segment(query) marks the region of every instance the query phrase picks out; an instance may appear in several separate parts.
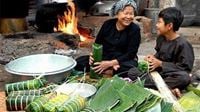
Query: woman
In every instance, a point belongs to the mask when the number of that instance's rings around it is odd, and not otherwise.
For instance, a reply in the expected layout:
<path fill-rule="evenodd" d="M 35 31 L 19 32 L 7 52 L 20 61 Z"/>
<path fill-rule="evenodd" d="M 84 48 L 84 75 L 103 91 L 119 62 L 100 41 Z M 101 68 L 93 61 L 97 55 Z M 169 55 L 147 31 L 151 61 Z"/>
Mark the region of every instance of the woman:
<path fill-rule="evenodd" d="M 89 63 L 94 65 L 93 69 L 98 73 L 100 74 L 104 73 L 105 75 L 108 70 L 113 70 L 113 74 L 118 74 L 122 77 L 127 77 L 127 73 L 126 73 L 129 69 L 137 66 L 138 65 L 137 60 L 137 54 L 140 43 L 141 37 L 140 33 L 140 29 L 133 21 L 137 7 L 136 8 L 136 3 L 132 0 L 120 0 L 114 4 L 111 10 L 111 14 L 116 17 L 112 19 L 105 21 L 100 30 L 96 38 L 95 43 L 97 43 L 103 45 L 103 61 L 93 63 L 92 53 L 90 56 L 90 61 Z"/>

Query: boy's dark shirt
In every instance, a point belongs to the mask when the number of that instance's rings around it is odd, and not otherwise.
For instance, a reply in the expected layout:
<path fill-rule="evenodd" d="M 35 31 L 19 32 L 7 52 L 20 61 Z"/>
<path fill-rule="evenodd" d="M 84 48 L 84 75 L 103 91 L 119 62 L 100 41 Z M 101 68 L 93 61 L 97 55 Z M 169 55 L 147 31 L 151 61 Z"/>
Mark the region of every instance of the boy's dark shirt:
<path fill-rule="evenodd" d="M 193 49 L 191 45 L 187 40 L 182 37 L 181 36 L 173 40 L 167 40 L 162 36 L 161 36 L 157 38 L 155 50 L 156 50 L 156 52 L 155 56 L 162 61 L 163 61 L 162 66 L 162 73 L 166 73 L 180 71 L 186 71 L 187 73 L 191 72 L 192 68 L 193 68 L 194 58 L 194 54 Z"/>
<path fill-rule="evenodd" d="M 124 30 L 120 31 L 119 32 L 116 28 L 116 25 L 117 19 L 111 19 L 104 22 L 98 34 L 95 42 L 103 45 L 103 59 L 106 60 L 117 59 L 120 65 L 121 62 L 132 60 L 136 58 L 137 58 L 137 54 L 140 43 L 141 37 L 140 33 L 140 29 L 136 24 L 132 23 L 126 28 Z"/>

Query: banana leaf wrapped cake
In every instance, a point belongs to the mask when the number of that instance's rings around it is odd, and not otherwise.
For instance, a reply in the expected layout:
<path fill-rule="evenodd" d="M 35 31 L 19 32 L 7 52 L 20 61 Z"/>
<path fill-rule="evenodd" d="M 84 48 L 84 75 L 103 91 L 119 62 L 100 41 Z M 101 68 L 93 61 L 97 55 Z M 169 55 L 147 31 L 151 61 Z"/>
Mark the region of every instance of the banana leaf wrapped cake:
<path fill-rule="evenodd" d="M 36 99 L 27 106 L 25 110 L 27 111 L 25 112 L 77 112 L 85 108 L 86 102 L 84 98 L 80 96 L 70 96 L 65 94 L 61 94 L 51 93 L 42 96 Z"/>
<path fill-rule="evenodd" d="M 30 90 L 24 90 L 14 91 L 10 91 L 10 94 L 9 92 L 8 97 L 13 96 L 19 96 L 17 95 L 24 96 L 29 96 L 30 95 L 35 96 L 39 96 L 45 94 L 51 93 L 58 85 L 54 84 L 51 84 L 47 86 L 42 88 Z"/>
<path fill-rule="evenodd" d="M 15 111 L 24 110 L 27 105 L 33 101 L 41 96 L 41 95 L 46 94 L 52 92 L 55 87 L 56 87 L 58 86 L 54 84 L 50 84 L 52 85 L 48 85 L 47 87 L 39 88 L 41 89 L 26 90 L 14 91 L 10 91 L 6 99 L 6 102 L 7 110 L 11 111 Z"/>
<path fill-rule="evenodd" d="M 26 112 L 43 112 L 44 111 L 43 108 L 44 103 L 45 104 L 51 99 L 55 97 L 56 97 L 56 93 L 49 93 L 51 94 L 47 94 L 43 95 L 36 99 L 28 105 L 27 105 L 26 109 L 25 107 Z"/>
<path fill-rule="evenodd" d="M 18 82 L 7 84 L 5 86 L 5 90 L 7 95 L 10 93 L 8 92 L 14 91 L 25 90 L 38 89 L 45 86 L 47 82 L 43 77 L 42 78 L 38 78 L 31 80 L 24 81 Z"/>
<path fill-rule="evenodd" d="M 11 96 L 6 99 L 7 110 L 10 111 L 15 111 L 24 110 L 25 107 L 36 98 L 40 97 L 38 96 L 29 96 L 31 95 L 27 96 L 23 96 L 17 95 L 19 96 Z"/>

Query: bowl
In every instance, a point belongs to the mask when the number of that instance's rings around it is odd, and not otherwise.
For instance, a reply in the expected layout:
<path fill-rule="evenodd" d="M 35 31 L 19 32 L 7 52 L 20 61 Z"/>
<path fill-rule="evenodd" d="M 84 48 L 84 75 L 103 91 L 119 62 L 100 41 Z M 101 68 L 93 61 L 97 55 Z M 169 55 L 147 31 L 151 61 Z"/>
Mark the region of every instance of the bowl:
<path fill-rule="evenodd" d="M 64 84 L 59 87 L 58 88 L 56 91 L 57 92 L 66 94 L 71 95 L 79 95 L 85 98 L 87 98 L 95 94 L 97 90 L 96 87 L 93 86 L 93 85 L 85 83 L 66 83 L 68 84 Z"/>
<path fill-rule="evenodd" d="M 32 77 L 32 78 L 37 76 L 44 75 L 48 80 L 55 80 L 52 82 L 56 82 L 61 80 L 61 78 L 64 78 L 64 74 L 76 66 L 76 62 L 73 58 L 66 56 L 55 54 L 37 54 L 35 55 L 31 55 L 22 57 L 14 60 L 5 65 L 5 70 L 10 73 L 16 76 L 16 80 L 18 77 L 19 79 L 23 77 Z"/>

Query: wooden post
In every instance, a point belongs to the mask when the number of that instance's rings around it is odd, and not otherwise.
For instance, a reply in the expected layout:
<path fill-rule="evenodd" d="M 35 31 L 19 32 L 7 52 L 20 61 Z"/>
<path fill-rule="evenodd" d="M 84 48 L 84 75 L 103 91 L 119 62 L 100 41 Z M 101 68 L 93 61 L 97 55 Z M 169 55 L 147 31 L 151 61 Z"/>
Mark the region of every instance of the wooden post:
<path fill-rule="evenodd" d="M 27 26 L 26 19 L 24 18 L 0 18 L 0 33 L 5 34 L 7 34 L 19 32 L 27 30 Z"/>
<path fill-rule="evenodd" d="M 155 83 L 156 86 L 160 93 L 163 97 L 165 101 L 172 103 L 175 110 L 175 112 L 184 112 L 184 111 L 181 106 L 178 102 L 176 98 L 172 93 L 162 78 L 158 72 L 155 71 L 150 73 L 152 78 Z"/>

